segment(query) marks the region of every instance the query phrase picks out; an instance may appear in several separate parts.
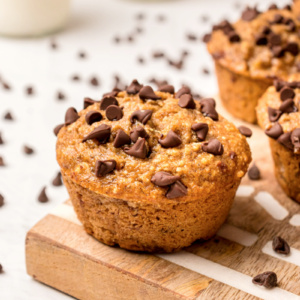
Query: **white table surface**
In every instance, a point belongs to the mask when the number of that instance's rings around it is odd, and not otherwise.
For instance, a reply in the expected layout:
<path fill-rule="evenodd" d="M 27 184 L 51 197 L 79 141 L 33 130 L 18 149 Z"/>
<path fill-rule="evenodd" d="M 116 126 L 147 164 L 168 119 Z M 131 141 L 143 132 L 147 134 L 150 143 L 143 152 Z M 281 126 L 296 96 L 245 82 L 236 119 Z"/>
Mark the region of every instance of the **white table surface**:
<path fill-rule="evenodd" d="M 4 78 L 12 87 L 12 91 L 6 91 L 0 88 L 0 130 L 6 143 L 0 146 L 0 154 L 4 159 L 7 167 L 0 167 L 0 192 L 5 198 L 5 205 L 0 208 L 0 261 L 5 271 L 0 277 L 0 299 L 7 300 L 17 299 L 24 300 L 71 299 L 70 297 L 35 281 L 26 274 L 24 245 L 26 232 L 55 206 L 67 199 L 67 193 L 64 187 L 52 187 L 51 181 L 59 169 L 55 159 L 55 145 L 56 139 L 52 132 L 54 125 L 63 122 L 66 109 L 71 106 L 81 109 L 84 96 L 99 99 L 104 92 L 110 91 L 114 84 L 113 75 L 118 74 L 126 84 L 136 77 L 144 84 L 153 76 L 162 79 L 167 79 L 178 88 L 183 83 L 189 84 L 197 93 L 207 96 L 216 94 L 217 90 L 216 81 L 214 77 L 212 61 L 206 51 L 205 46 L 200 40 L 203 34 L 210 31 L 211 25 L 225 18 L 236 20 L 245 4 L 254 2 L 247 0 L 179 0 L 175 1 L 75 0 L 72 4 L 72 16 L 68 27 L 62 32 L 55 35 L 58 46 L 56 52 L 50 49 L 50 36 L 37 39 L 14 39 L 0 38 L 0 77 Z M 153 50 L 163 50 L 171 57 L 178 58 L 184 48 L 190 52 L 183 70 L 178 70 L 171 67 L 163 60 L 155 60 L 151 58 Z M 128 37 L 138 25 L 145 30 L 133 43 L 125 42 L 116 45 L 112 39 L 117 35 Z M 51 200 L 43 205 L 36 200 L 42 186 L 47 186 L 47 194 Z M 89 78 L 96 74 L 102 84 L 98 87 L 92 87 L 89 83 Z M 24 144 L 32 146 L 36 152 L 30 156 L 23 154 L 22 149 Z M 30 97 L 26 95 L 24 90 L 27 85 L 32 85 L 37 93 Z M 55 96 L 58 90 L 63 91 L 68 98 L 64 101 L 57 101 Z M 9 109 L 16 119 L 12 122 L 3 120 L 3 116 Z M 263 9 L 272 2 L 283 4 L 288 1 L 265 1 L 260 1 L 259 8 Z M 190 32 L 196 34 L 199 39 L 195 42 L 187 40 L 186 34 Z M 77 72 L 83 79 L 77 83 L 71 81 L 70 77 Z M 80 50 L 87 52 L 87 58 L 80 60 L 77 56 Z M 144 21 L 139 21 L 134 17 L 140 12 L 145 14 Z M 163 22 L 156 22 L 157 15 L 164 15 L 167 19 Z M 142 65 L 137 63 L 137 56 L 143 56 L 146 62 Z M 204 75 L 201 70 L 204 66 L 211 71 L 211 75 Z M 201 16 L 209 14 L 209 22 L 201 22 Z M 242 8 L 237 8 L 235 3 L 240 3 Z"/>

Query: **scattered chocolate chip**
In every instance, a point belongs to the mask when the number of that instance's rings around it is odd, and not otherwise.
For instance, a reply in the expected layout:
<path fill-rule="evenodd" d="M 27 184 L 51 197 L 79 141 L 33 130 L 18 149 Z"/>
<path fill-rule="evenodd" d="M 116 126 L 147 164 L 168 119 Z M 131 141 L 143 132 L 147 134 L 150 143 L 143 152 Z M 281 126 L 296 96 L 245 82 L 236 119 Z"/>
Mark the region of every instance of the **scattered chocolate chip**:
<path fill-rule="evenodd" d="M 3 157 L 0 156 L 0 167 L 4 167 L 5 165 Z"/>
<path fill-rule="evenodd" d="M 129 42 L 133 42 L 134 41 L 134 37 L 131 35 L 130 34 L 127 38 L 128 43 Z"/>
<path fill-rule="evenodd" d="M 49 199 L 46 193 L 46 187 L 43 187 L 38 197 L 38 201 L 42 203 L 45 203 L 49 201 Z"/>
<path fill-rule="evenodd" d="M 293 42 L 289 42 L 286 47 L 285 50 L 285 51 L 291 53 L 293 56 L 297 56 L 299 53 L 299 45 L 297 43 Z"/>
<path fill-rule="evenodd" d="M 80 81 L 80 76 L 78 75 L 74 75 L 70 78 L 74 81 Z"/>
<path fill-rule="evenodd" d="M 186 36 L 186 38 L 190 41 L 196 41 L 197 40 L 197 36 L 195 34 L 191 33 L 187 33 Z"/>
<path fill-rule="evenodd" d="M 139 95 L 140 99 L 145 100 L 151 99 L 152 100 L 158 100 L 162 98 L 158 96 L 154 93 L 154 92 L 152 88 L 149 86 L 143 86 L 139 92 Z"/>
<path fill-rule="evenodd" d="M 285 133 L 284 133 L 278 137 L 277 141 L 285 147 L 291 150 L 295 149 L 294 148 L 294 147 L 291 140 L 291 132 L 287 132 Z"/>
<path fill-rule="evenodd" d="M 271 138 L 276 139 L 281 135 L 283 134 L 283 130 L 281 126 L 277 121 L 272 127 L 266 130 L 265 129 L 265 134 Z"/>
<path fill-rule="evenodd" d="M 2 137 L 2 133 L 0 131 L 0 145 L 3 145 L 4 143 L 4 141 Z"/>
<path fill-rule="evenodd" d="M 128 147 L 124 148 L 124 152 L 129 155 L 134 156 L 134 157 L 143 159 L 146 158 L 147 154 L 148 150 L 147 152 L 146 140 L 143 138 L 139 138 L 135 144 L 131 147 L 130 148 Z"/>
<path fill-rule="evenodd" d="M 24 145 L 23 150 L 25 154 L 30 155 L 34 153 L 34 149 L 26 145 Z"/>
<path fill-rule="evenodd" d="M 101 124 L 101 125 L 97 127 L 90 133 L 85 137 L 83 138 L 82 142 L 84 142 L 91 139 L 97 139 L 100 143 L 105 144 L 109 140 L 111 132 L 111 128 L 110 126 L 105 124 Z"/>
<path fill-rule="evenodd" d="M 240 37 L 236 32 L 232 31 L 229 33 L 228 32 L 228 37 L 230 42 L 232 43 L 236 43 L 241 41 L 241 38 Z"/>
<path fill-rule="evenodd" d="M 202 73 L 206 75 L 209 75 L 210 73 L 209 69 L 208 69 L 204 67 L 203 69 L 202 67 Z"/>
<path fill-rule="evenodd" d="M 143 57 L 139 56 L 137 59 L 137 60 L 139 64 L 144 64 L 145 63 L 145 59 Z"/>
<path fill-rule="evenodd" d="M 268 9 L 269 10 L 277 10 L 278 8 L 278 6 L 277 5 L 273 3 L 273 4 L 270 5 Z"/>
<path fill-rule="evenodd" d="M 184 86 L 176 92 L 175 97 L 176 98 L 180 98 L 182 95 L 187 94 L 191 94 L 191 92 L 190 88 L 189 88 L 185 86 Z"/>
<path fill-rule="evenodd" d="M 56 137 L 63 126 L 64 127 L 65 124 L 60 124 L 56 126 L 53 130 L 54 133 Z"/>
<path fill-rule="evenodd" d="M 169 65 L 174 67 L 179 70 L 181 70 L 183 67 L 183 63 L 184 63 L 182 59 L 178 61 L 174 61 L 174 60 L 169 59 L 167 60 Z"/>
<path fill-rule="evenodd" d="M 121 40 L 119 36 L 115 36 L 113 40 L 115 43 L 119 43 Z"/>
<path fill-rule="evenodd" d="M 253 8 L 247 7 L 246 10 L 243 11 L 242 16 L 241 15 L 242 20 L 247 21 L 251 21 L 255 19 L 260 13 L 256 8 L 256 7 Z"/>
<path fill-rule="evenodd" d="M 250 138 L 252 135 L 252 130 L 247 127 L 243 126 L 239 126 L 238 129 L 242 135 L 244 135 L 246 137 Z"/>
<path fill-rule="evenodd" d="M 121 129 L 120 128 L 117 132 L 116 136 L 114 140 L 113 145 L 115 148 L 119 148 L 127 144 L 131 144 L 131 138 Z"/>
<path fill-rule="evenodd" d="M 202 146 L 202 150 L 205 152 L 215 155 L 222 155 L 224 151 L 223 145 L 216 139 L 214 138 L 208 141 L 203 143 Z"/>
<path fill-rule="evenodd" d="M 295 97 L 295 93 L 294 90 L 288 87 L 284 87 L 280 92 L 280 99 L 283 101 L 289 99 L 293 99 Z"/>
<path fill-rule="evenodd" d="M 176 147 L 182 144 L 182 140 L 181 139 L 174 131 L 170 130 L 167 134 L 165 138 L 164 139 L 160 138 L 158 141 L 161 146 L 165 148 L 171 148 Z"/>
<path fill-rule="evenodd" d="M 114 160 L 102 160 L 104 161 L 99 160 L 96 162 L 95 169 L 95 174 L 97 177 L 101 177 L 106 175 L 106 174 L 110 173 L 115 170 L 116 166 L 116 161 Z"/>
<path fill-rule="evenodd" d="M 55 186 L 61 186 L 63 183 L 61 177 L 61 172 L 58 172 L 54 179 L 52 181 L 52 185 Z"/>
<path fill-rule="evenodd" d="M 7 83 L 6 82 L 2 82 L 2 87 L 6 90 L 11 90 L 11 86 Z"/>
<path fill-rule="evenodd" d="M 117 106 L 119 105 L 117 99 L 113 97 L 104 97 L 100 102 L 100 110 L 106 110 L 108 107 L 114 105 L 112 106 Z"/>
<path fill-rule="evenodd" d="M 130 137 L 133 142 L 136 142 L 137 141 L 139 137 L 144 138 L 145 138 L 145 139 L 149 137 L 149 136 L 145 129 L 141 126 L 138 126 L 134 128 L 130 133 Z"/>
<path fill-rule="evenodd" d="M 33 95 L 34 93 L 34 88 L 31 86 L 27 86 L 29 87 L 26 87 L 25 91 L 27 95 Z"/>
<path fill-rule="evenodd" d="M 3 195 L 0 194 L 0 206 L 1 208 L 4 204 L 4 199 Z M 0 268 L 0 273 L 1 271 L 1 266 Z"/>
<path fill-rule="evenodd" d="M 66 111 L 65 118 L 65 124 L 66 126 L 71 124 L 75 122 L 79 117 L 79 116 L 76 109 L 72 107 L 71 107 Z"/>
<path fill-rule="evenodd" d="M 266 36 L 263 34 L 259 34 L 256 38 L 256 45 L 260 46 L 267 45 L 268 41 Z"/>
<path fill-rule="evenodd" d="M 196 132 L 197 137 L 199 141 L 204 141 L 207 135 L 209 129 L 208 124 L 204 123 L 195 123 L 197 124 L 193 124 L 191 128 L 192 128 L 192 130 Z"/>
<path fill-rule="evenodd" d="M 99 86 L 99 81 L 96 77 L 92 77 L 90 80 L 90 84 L 93 86 Z"/>
<path fill-rule="evenodd" d="M 183 108 L 191 109 L 195 109 L 196 105 L 193 99 L 192 95 L 188 94 L 185 94 L 181 96 L 178 102 L 178 105 Z"/>
<path fill-rule="evenodd" d="M 206 34 L 202 37 L 202 41 L 205 43 L 208 43 L 211 39 L 212 38 L 212 34 Z"/>
<path fill-rule="evenodd" d="M 135 31 L 138 33 L 142 33 L 143 32 L 143 28 L 139 27 L 138 28 L 137 26 Z"/>
<path fill-rule="evenodd" d="M 11 113 L 9 112 L 8 112 L 4 115 L 4 119 L 6 120 L 10 120 L 10 121 L 14 120 L 14 119 Z"/>
<path fill-rule="evenodd" d="M 175 176 L 167 172 L 161 171 L 159 172 L 158 172 L 151 178 L 151 182 L 160 187 L 164 187 L 172 184 L 179 180 L 180 180 L 180 176 Z"/>
<path fill-rule="evenodd" d="M 269 272 L 265 272 L 254 277 L 252 280 L 253 283 L 258 285 L 263 286 L 267 288 L 272 288 L 276 286 L 277 284 L 277 276 L 274 272 L 268 271 Z"/>
<path fill-rule="evenodd" d="M 97 111 L 89 111 L 85 116 L 86 123 L 89 125 L 93 124 L 93 123 L 101 121 L 102 117 L 101 113 Z"/>
<path fill-rule="evenodd" d="M 126 92 L 129 94 L 133 94 L 134 95 L 138 93 L 139 93 L 143 86 L 144 85 L 140 84 L 139 83 L 135 78 L 130 85 L 126 88 Z"/>
<path fill-rule="evenodd" d="M 217 112 L 215 109 L 215 100 L 211 98 L 205 98 L 200 100 L 201 108 L 201 112 L 202 112 L 204 116 L 209 117 L 214 120 L 217 121 L 219 120 L 219 117 Z"/>
<path fill-rule="evenodd" d="M 56 98 L 59 100 L 65 100 L 66 97 L 65 96 L 63 92 L 59 91 L 58 91 L 56 95 Z"/>
<path fill-rule="evenodd" d="M 290 247 L 286 241 L 282 238 L 279 236 L 275 236 L 273 240 L 272 245 L 273 250 L 277 253 L 282 254 L 288 255 L 290 252 Z"/>
<path fill-rule="evenodd" d="M 293 99 L 288 99 L 284 101 L 283 102 L 278 109 L 284 113 L 288 113 L 297 112 L 298 110 L 298 109 L 294 104 L 294 103 Z"/>
<path fill-rule="evenodd" d="M 174 91 L 174 87 L 175 86 L 171 85 L 165 84 L 167 85 L 163 85 L 159 87 L 159 91 L 168 93 L 173 94 L 174 94 L 175 90 Z"/>
<path fill-rule="evenodd" d="M 248 173 L 248 175 L 249 179 L 254 180 L 259 180 L 261 177 L 259 168 L 257 167 L 255 163 L 253 163 L 253 165 L 249 168 Z"/>
<path fill-rule="evenodd" d="M 291 134 L 291 141 L 295 148 L 295 151 L 299 152 L 300 148 L 300 128 L 297 128 L 293 130 Z"/>
<path fill-rule="evenodd" d="M 145 19 L 145 15 L 142 13 L 140 13 L 136 15 L 136 19 L 139 20 L 144 20 Z"/>
<path fill-rule="evenodd" d="M 84 51 L 80 51 L 78 54 L 78 57 L 82 59 L 86 58 L 87 55 L 86 54 Z"/>
<path fill-rule="evenodd" d="M 122 109 L 118 106 L 114 105 L 111 105 L 107 107 L 105 112 L 106 114 L 107 119 L 111 120 L 109 121 L 119 120 L 123 117 L 123 113 Z"/>
<path fill-rule="evenodd" d="M 85 99 L 84 97 L 84 101 L 83 108 L 86 109 L 87 107 L 96 103 L 99 103 L 99 101 L 94 100 L 90 98 L 86 97 Z"/>
<path fill-rule="evenodd" d="M 152 57 L 157 59 L 158 58 L 163 58 L 165 56 L 164 52 L 160 51 L 155 51 L 152 53 Z"/>
<path fill-rule="evenodd" d="M 268 115 L 270 122 L 275 122 L 279 119 L 282 114 L 282 111 L 278 110 L 280 109 L 276 109 L 269 107 L 268 108 Z"/>
<path fill-rule="evenodd" d="M 171 185 L 168 190 L 165 196 L 169 199 L 172 199 L 180 197 L 187 195 L 187 189 L 185 185 L 179 181 L 177 181 Z"/>
<path fill-rule="evenodd" d="M 288 4 L 284 6 L 283 9 L 291 11 L 292 10 L 291 5 Z"/>
<path fill-rule="evenodd" d="M 234 151 L 230 151 L 229 155 L 230 159 L 234 160 L 237 156 L 237 155 Z"/>
<path fill-rule="evenodd" d="M 152 115 L 153 111 L 151 110 L 136 110 L 138 111 L 134 111 L 130 117 L 131 124 L 132 123 L 136 120 L 145 125 L 150 119 Z"/>

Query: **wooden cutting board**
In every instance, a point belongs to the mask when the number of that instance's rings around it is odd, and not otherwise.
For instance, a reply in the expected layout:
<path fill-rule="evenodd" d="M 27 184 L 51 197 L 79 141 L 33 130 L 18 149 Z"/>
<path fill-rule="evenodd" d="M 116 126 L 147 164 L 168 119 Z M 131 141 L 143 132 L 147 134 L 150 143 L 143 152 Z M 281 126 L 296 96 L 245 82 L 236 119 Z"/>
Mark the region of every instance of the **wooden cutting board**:
<path fill-rule="evenodd" d="M 274 178 L 272 161 L 267 139 L 263 132 L 256 126 L 250 126 L 234 119 L 225 112 L 222 106 L 218 103 L 217 110 L 237 125 L 246 125 L 253 130 L 253 137 L 249 140 L 255 161 L 261 171 L 262 179 L 254 182 L 245 177 L 237 193 L 235 202 L 227 220 L 214 239 L 203 243 L 197 242 L 178 253 L 155 255 L 134 253 L 104 245 L 85 233 L 73 210 L 70 200 L 62 204 L 35 225 L 28 233 L 26 239 L 26 255 L 27 271 L 33 278 L 79 299 L 93 300 L 136 299 L 154 300 L 195 299 L 278 299 L 283 300 L 300 299 L 300 205 L 288 198 L 283 192 Z M 251 284 L 252 277 L 265 271 L 275 271 L 278 277 L 278 287 L 270 290 Z M 291 247 L 290 256 L 279 255 L 273 252 L 271 242 L 275 235 L 279 235 L 288 241 Z"/>

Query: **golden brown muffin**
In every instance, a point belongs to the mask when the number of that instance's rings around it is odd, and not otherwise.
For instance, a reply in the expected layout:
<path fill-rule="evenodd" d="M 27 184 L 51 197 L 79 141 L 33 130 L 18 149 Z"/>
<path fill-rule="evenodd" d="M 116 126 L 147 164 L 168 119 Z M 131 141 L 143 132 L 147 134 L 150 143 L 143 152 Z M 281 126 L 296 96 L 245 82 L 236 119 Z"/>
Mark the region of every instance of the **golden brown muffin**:
<path fill-rule="evenodd" d="M 197 239 L 210 239 L 226 219 L 241 179 L 245 174 L 251 159 L 251 153 L 245 137 L 234 126 L 216 112 L 214 99 L 203 99 L 199 102 L 194 100 L 188 89 L 184 87 L 174 94 L 174 86 L 161 86 L 160 91 L 154 92 L 150 86 L 142 86 L 135 79 L 126 91 L 114 91 L 108 94 L 100 101 L 85 99 L 85 109 L 77 113 L 74 108 L 67 109 L 65 126 L 55 128 L 58 133 L 57 148 L 57 158 L 63 178 L 76 212 L 86 231 L 97 239 L 109 245 L 117 245 L 128 250 L 155 252 L 159 251 L 172 252 L 189 245 Z"/>
<path fill-rule="evenodd" d="M 207 43 L 207 47 L 214 60 L 215 64 L 219 87 L 220 96 L 226 108 L 232 115 L 248 122 L 255 123 L 256 119 L 255 108 L 258 100 L 275 78 L 286 80 L 289 75 L 298 72 L 300 67 L 299 42 L 299 21 L 288 4 L 282 9 L 278 9 L 276 5 L 272 5 L 269 10 L 263 13 L 259 12 L 256 8 L 248 8 L 243 12 L 240 20 L 233 24 L 226 21 L 214 26 L 212 34 L 206 35 L 204 39 Z"/>
<path fill-rule="evenodd" d="M 274 162 L 275 172 L 276 177 L 279 183 L 287 195 L 300 203 L 300 111 L 300 74 L 290 76 L 289 82 L 279 81 L 275 81 L 273 86 L 268 88 L 264 95 L 260 99 L 257 108 L 257 116 L 259 125 L 264 129 L 266 134 L 270 137 L 270 145 Z"/>

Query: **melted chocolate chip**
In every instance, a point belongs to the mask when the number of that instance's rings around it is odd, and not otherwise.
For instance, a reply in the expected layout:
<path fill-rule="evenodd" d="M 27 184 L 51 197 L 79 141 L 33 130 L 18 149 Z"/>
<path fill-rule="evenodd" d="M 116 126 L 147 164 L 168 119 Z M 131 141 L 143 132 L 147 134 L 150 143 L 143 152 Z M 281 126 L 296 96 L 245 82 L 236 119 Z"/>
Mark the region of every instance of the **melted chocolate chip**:
<path fill-rule="evenodd" d="M 161 97 L 157 96 L 154 92 L 152 88 L 149 86 L 143 86 L 139 92 L 139 95 L 140 99 L 144 100 L 148 100 L 148 99 L 152 100 L 156 100 L 161 99 Z"/>
<path fill-rule="evenodd" d="M 252 135 L 252 130 L 247 127 L 243 126 L 239 126 L 241 127 L 238 127 L 238 129 L 242 135 L 244 135 L 246 137 L 250 138 Z"/>
<path fill-rule="evenodd" d="M 136 142 L 137 141 L 139 137 L 144 138 L 145 138 L 145 139 L 149 137 L 149 136 L 146 131 L 142 126 L 138 126 L 134 128 L 130 133 L 130 137 L 133 142 Z"/>
<path fill-rule="evenodd" d="M 291 140 L 291 134 L 290 132 L 286 132 L 279 136 L 279 138 L 277 140 L 280 144 L 289 149 L 292 150 L 294 149 L 294 147 Z"/>
<path fill-rule="evenodd" d="M 106 110 L 109 106 L 113 105 L 118 106 L 119 104 L 116 98 L 115 98 L 111 96 L 107 96 L 109 97 L 104 97 L 100 102 L 100 110 Z"/>
<path fill-rule="evenodd" d="M 177 181 L 171 185 L 168 190 L 165 196 L 169 199 L 172 199 L 185 196 L 186 194 L 187 196 L 187 189 L 185 185 L 179 181 Z"/>
<path fill-rule="evenodd" d="M 46 187 L 43 187 L 38 197 L 38 201 L 42 203 L 45 203 L 49 201 L 49 199 L 46 193 Z"/>
<path fill-rule="evenodd" d="M 191 109 L 195 109 L 196 105 L 193 99 L 192 95 L 188 94 L 185 94 L 181 96 L 178 102 L 178 105 L 183 108 Z"/>
<path fill-rule="evenodd" d="M 202 112 L 204 116 L 209 117 L 214 120 L 217 121 L 218 121 L 219 117 L 217 112 L 215 109 L 215 100 L 211 98 L 205 98 L 200 100 L 201 108 L 201 112 Z"/>
<path fill-rule="evenodd" d="M 72 107 L 71 107 L 66 111 L 65 118 L 65 125 L 67 126 L 73 123 L 78 119 L 79 119 L 79 116 L 76 109 Z"/>
<path fill-rule="evenodd" d="M 182 140 L 181 139 L 174 131 L 170 130 L 167 134 L 165 138 L 163 139 L 159 139 L 158 141 L 161 146 L 165 148 L 171 148 L 176 147 L 182 144 Z"/>
<path fill-rule="evenodd" d="M 284 87 L 280 92 L 280 99 L 283 101 L 289 99 L 293 99 L 295 97 L 295 93 L 294 90 L 288 87 Z"/>
<path fill-rule="evenodd" d="M 288 255 L 290 252 L 290 247 L 286 241 L 282 238 L 279 236 L 275 236 L 273 240 L 272 245 L 273 250 L 277 253 L 282 254 Z"/>
<path fill-rule="evenodd" d="M 291 141 L 294 146 L 296 151 L 299 152 L 300 148 L 300 128 L 297 128 L 293 130 L 291 134 Z"/>
<path fill-rule="evenodd" d="M 143 86 L 142 84 L 138 84 L 140 83 L 135 79 L 134 79 L 131 84 L 127 87 L 126 92 L 129 94 L 135 94 L 139 93 L 141 89 Z"/>
<path fill-rule="evenodd" d="M 251 21 L 255 19 L 260 13 L 256 8 L 251 8 L 247 7 L 245 11 L 243 11 L 242 16 L 241 15 L 242 20 L 247 21 Z"/>
<path fill-rule="evenodd" d="M 150 119 L 152 115 L 153 111 L 151 110 L 138 110 L 133 112 L 130 118 L 131 123 L 134 123 L 135 121 L 136 120 L 145 125 Z"/>
<path fill-rule="evenodd" d="M 253 283 L 258 285 L 263 286 L 267 288 L 272 288 L 276 286 L 277 284 L 277 276 L 274 272 L 268 271 L 269 272 L 265 272 L 254 277 L 252 281 Z"/>
<path fill-rule="evenodd" d="M 280 110 L 269 107 L 268 108 L 268 114 L 270 122 L 275 122 L 279 119 L 282 114 L 282 110 L 281 112 Z"/>
<path fill-rule="evenodd" d="M 281 135 L 283 134 L 283 130 L 281 126 L 277 121 L 272 127 L 266 130 L 265 129 L 265 134 L 271 138 L 276 139 Z"/>
<path fill-rule="evenodd" d="M 253 163 L 253 165 L 249 168 L 248 173 L 248 175 L 249 179 L 254 180 L 259 180 L 261 177 L 259 168 L 257 167 L 255 163 Z"/>
<path fill-rule="evenodd" d="M 26 145 L 24 145 L 23 150 L 25 154 L 30 155 L 34 153 L 34 149 Z"/>
<path fill-rule="evenodd" d="M 119 120 L 123 117 L 123 113 L 122 109 L 118 106 L 115 105 L 111 105 L 107 107 L 105 112 L 106 114 L 107 119 L 111 120 L 109 121 Z"/>
<path fill-rule="evenodd" d="M 189 88 L 185 86 L 183 87 L 176 92 L 175 97 L 176 98 L 180 98 L 182 95 L 187 94 L 191 94 L 191 92 L 190 88 Z"/>
<path fill-rule="evenodd" d="M 286 100 L 280 105 L 279 110 L 283 112 L 284 113 L 290 113 L 297 112 L 298 110 L 296 106 L 295 107 L 293 99 L 288 99 Z"/>
<path fill-rule="evenodd" d="M 224 151 L 223 145 L 216 139 L 214 138 L 208 141 L 203 143 L 202 146 L 202 150 L 205 152 L 215 155 L 222 155 Z"/>
<path fill-rule="evenodd" d="M 83 106 L 85 110 L 87 107 L 96 103 L 99 103 L 99 101 L 94 100 L 90 98 L 86 98 L 88 97 L 84 98 L 84 104 Z"/>
<path fill-rule="evenodd" d="M 151 178 L 151 182 L 160 187 L 164 187 L 172 184 L 179 180 L 180 180 L 180 176 L 175 176 L 167 172 L 161 171 L 159 172 L 158 172 Z"/>
<path fill-rule="evenodd" d="M 102 118 L 102 116 L 100 112 L 96 111 L 89 111 L 85 116 L 86 123 L 89 125 L 94 124 L 92 123 L 99 122 Z"/>
<path fill-rule="evenodd" d="M 290 53 L 294 56 L 297 56 L 299 53 L 299 45 L 295 42 L 289 42 L 286 47 L 285 50 L 285 51 Z"/>
<path fill-rule="evenodd" d="M 63 184 L 61 177 L 61 172 L 58 172 L 57 174 L 52 181 L 52 185 L 55 186 L 62 186 Z"/>
<path fill-rule="evenodd" d="M 127 144 L 131 144 L 131 138 L 121 129 L 120 128 L 117 132 L 116 136 L 114 140 L 113 145 L 115 148 L 119 148 Z"/>
<path fill-rule="evenodd" d="M 159 91 L 168 93 L 173 94 L 174 94 L 175 90 L 174 91 L 174 86 L 172 85 L 165 84 L 167 85 L 164 85 L 160 87 L 159 86 Z"/>
<path fill-rule="evenodd" d="M 91 139 L 97 139 L 101 144 L 107 143 L 110 137 L 111 131 L 111 127 L 105 124 L 101 124 L 101 125 L 97 127 L 82 140 L 82 142 L 84 142 Z"/>
<path fill-rule="evenodd" d="M 204 141 L 207 135 L 209 129 L 208 124 L 204 123 L 195 123 L 197 124 L 193 124 L 191 128 L 192 128 L 192 130 L 196 132 L 197 137 L 199 141 Z"/>
<path fill-rule="evenodd" d="M 66 124 L 60 124 L 56 126 L 53 130 L 53 131 L 55 135 L 56 136 L 57 136 L 62 127 L 66 126 L 64 125 Z"/>
<path fill-rule="evenodd" d="M 95 169 L 95 175 L 98 177 L 102 177 L 114 171 L 116 167 L 116 161 L 114 160 L 99 160 L 96 162 Z"/>
<path fill-rule="evenodd" d="M 134 156 L 134 157 L 143 159 L 146 158 L 147 154 L 148 150 L 147 152 L 146 140 L 143 138 L 139 138 L 135 144 L 132 147 L 128 148 L 124 148 L 124 152 L 129 155 Z"/>

